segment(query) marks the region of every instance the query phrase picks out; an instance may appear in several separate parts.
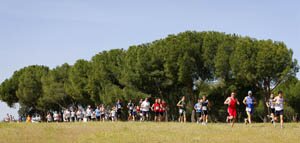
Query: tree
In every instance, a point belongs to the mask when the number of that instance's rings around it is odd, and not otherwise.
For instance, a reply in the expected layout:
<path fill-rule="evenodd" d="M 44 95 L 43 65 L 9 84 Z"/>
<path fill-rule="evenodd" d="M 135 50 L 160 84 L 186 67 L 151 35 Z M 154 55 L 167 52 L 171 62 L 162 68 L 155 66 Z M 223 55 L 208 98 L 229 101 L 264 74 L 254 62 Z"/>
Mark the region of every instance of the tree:
<path fill-rule="evenodd" d="M 18 88 L 16 92 L 16 94 L 19 100 L 20 105 L 22 106 L 26 106 L 29 110 L 28 112 L 41 112 L 37 108 L 38 101 L 43 95 L 42 85 L 41 78 L 48 73 L 49 69 L 49 68 L 44 66 L 40 66 L 34 65 L 35 66 L 31 66 L 24 68 L 24 71 L 20 76 L 18 80 L 19 80 Z"/>

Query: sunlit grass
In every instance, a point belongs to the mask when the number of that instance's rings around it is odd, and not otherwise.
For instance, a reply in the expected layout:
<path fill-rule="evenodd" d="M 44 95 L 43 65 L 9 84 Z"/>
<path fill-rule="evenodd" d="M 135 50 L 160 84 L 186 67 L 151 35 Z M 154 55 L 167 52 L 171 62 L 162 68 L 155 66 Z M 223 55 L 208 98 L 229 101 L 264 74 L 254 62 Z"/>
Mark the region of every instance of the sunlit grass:
<path fill-rule="evenodd" d="M 137 122 L 117 122 L 113 123 L 109 122 L 104 123 L 95 122 L 91 123 L 43 123 L 39 124 L 25 123 L 0 123 L 0 143 L 19 142 L 28 142 L 32 143 L 39 142 L 54 142 L 58 143 L 62 142 L 90 142 L 113 143 L 117 142 L 140 143 L 144 143 L 149 142 L 154 143 L 158 143 L 162 142 L 171 143 L 200 142 L 234 143 L 236 142 L 251 143 L 255 142 L 260 143 L 277 143 L 288 142 L 286 143 L 300 142 L 300 124 L 293 123 L 285 124 L 285 128 L 281 130 L 279 126 L 274 128 L 271 124 L 255 124 L 251 125 L 237 124 L 232 128 L 226 124 L 208 124 L 207 126 L 191 123 L 159 123 L 147 122 L 143 123 Z"/>

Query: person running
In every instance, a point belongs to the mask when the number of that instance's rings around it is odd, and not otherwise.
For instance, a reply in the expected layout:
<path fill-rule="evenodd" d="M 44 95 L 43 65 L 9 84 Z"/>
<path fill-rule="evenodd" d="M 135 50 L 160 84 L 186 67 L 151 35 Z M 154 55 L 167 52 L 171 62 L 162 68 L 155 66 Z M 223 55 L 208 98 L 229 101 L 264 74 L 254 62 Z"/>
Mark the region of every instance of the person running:
<path fill-rule="evenodd" d="M 154 104 L 152 105 L 151 109 L 155 114 L 154 121 L 157 122 L 161 120 L 159 119 L 160 113 L 160 99 L 156 99 Z"/>
<path fill-rule="evenodd" d="M 256 104 L 256 100 L 252 95 L 252 91 L 248 91 L 248 96 L 245 97 L 243 101 L 243 102 L 246 106 L 246 107 L 245 111 L 246 109 L 247 118 L 245 120 L 245 124 L 249 123 L 250 124 L 252 123 L 251 118 L 253 114 L 254 110 L 254 105 Z"/>
<path fill-rule="evenodd" d="M 283 107 L 284 109 L 283 104 L 284 104 L 283 93 L 282 91 L 278 91 L 278 96 L 275 97 L 273 101 L 275 102 L 275 120 L 274 124 L 278 119 L 278 115 L 280 118 L 280 123 L 282 129 L 283 127 L 283 121 L 284 123 L 283 116 L 283 110 L 284 112 Z M 275 127 L 275 124 L 274 125 Z"/>
<path fill-rule="evenodd" d="M 101 115 L 100 120 L 104 122 L 105 120 L 106 115 L 106 111 L 103 103 L 100 108 L 100 111 Z"/>
<path fill-rule="evenodd" d="M 91 121 L 92 117 L 91 119 L 92 115 L 92 111 L 93 112 L 91 107 L 89 104 L 86 110 L 86 115 L 87 121 Z"/>
<path fill-rule="evenodd" d="M 236 96 L 236 93 L 234 92 L 232 92 L 230 97 L 227 98 L 224 102 L 225 105 L 228 105 L 228 109 L 227 109 L 229 116 L 228 115 L 226 120 L 228 121 L 231 120 L 231 127 L 233 127 L 236 119 L 237 115 L 236 105 L 240 105 L 239 101 L 238 100 L 235 96 Z"/>
<path fill-rule="evenodd" d="M 141 107 L 141 109 L 143 116 L 142 115 L 141 121 L 143 121 L 147 120 L 148 122 L 149 118 L 149 114 L 150 106 L 150 101 L 149 103 L 148 98 L 144 98 L 146 99 L 142 102 Z"/>
<path fill-rule="evenodd" d="M 51 122 L 52 122 L 52 116 L 50 112 L 49 111 L 46 117 L 48 123 Z"/>
<path fill-rule="evenodd" d="M 167 105 L 166 102 L 163 100 L 162 100 L 160 106 L 160 121 L 165 121 L 166 119 L 165 120 L 166 112 Z"/>
<path fill-rule="evenodd" d="M 141 110 L 141 107 L 140 106 L 136 106 L 135 108 L 136 110 L 136 114 L 137 120 L 141 120 L 140 121 L 142 120 L 143 114 Z"/>
<path fill-rule="evenodd" d="M 177 107 L 179 107 L 179 114 L 180 118 L 179 116 L 179 122 L 184 122 L 185 124 L 186 120 L 186 106 L 185 97 L 184 95 L 178 103 L 177 102 Z"/>
<path fill-rule="evenodd" d="M 116 113 L 117 117 L 116 115 L 116 120 L 121 120 L 122 109 L 123 107 L 122 108 L 122 104 L 120 100 L 121 99 L 118 99 L 115 105 L 116 109 Z"/>
<path fill-rule="evenodd" d="M 273 92 L 270 96 L 270 100 L 269 98 L 268 102 L 266 102 L 266 106 L 269 108 L 270 116 L 269 116 L 271 119 L 271 123 L 274 123 L 275 107 L 274 102 L 274 96 Z"/>
<path fill-rule="evenodd" d="M 54 120 L 54 122 L 59 122 L 59 114 L 55 111 L 53 116 Z"/>
<path fill-rule="evenodd" d="M 71 111 L 71 122 L 75 122 L 76 119 L 75 118 L 76 114 L 73 108 Z"/>
<path fill-rule="evenodd" d="M 132 102 L 130 99 L 128 105 L 127 103 L 128 113 L 129 111 L 128 121 L 132 120 L 130 119 L 134 120 L 133 114 L 134 106 L 135 106 L 133 102 L 132 104 Z"/>
<path fill-rule="evenodd" d="M 135 121 L 136 120 L 137 112 L 137 106 L 134 106 L 132 112 L 132 120 Z"/>
<path fill-rule="evenodd" d="M 116 117 L 117 111 L 116 112 L 117 108 L 116 107 L 112 107 L 111 111 L 110 112 L 111 121 L 113 122 L 116 121 Z"/>
<path fill-rule="evenodd" d="M 205 97 L 207 96 L 203 96 L 200 102 L 201 103 L 202 111 L 202 118 L 203 120 L 202 125 L 207 125 L 208 121 L 208 108 L 210 105 L 210 104 L 207 98 Z"/>
<path fill-rule="evenodd" d="M 81 110 L 79 108 L 76 113 L 77 121 L 79 122 L 83 120 L 83 115 Z"/>
<path fill-rule="evenodd" d="M 198 102 L 194 105 L 194 109 L 196 113 L 197 124 L 199 124 L 201 122 L 202 118 L 201 119 L 202 112 L 202 108 L 201 99 L 198 99 Z"/>
<path fill-rule="evenodd" d="M 100 109 L 100 105 L 96 107 L 98 108 L 95 109 L 96 118 L 96 121 L 100 121 L 101 115 Z"/>

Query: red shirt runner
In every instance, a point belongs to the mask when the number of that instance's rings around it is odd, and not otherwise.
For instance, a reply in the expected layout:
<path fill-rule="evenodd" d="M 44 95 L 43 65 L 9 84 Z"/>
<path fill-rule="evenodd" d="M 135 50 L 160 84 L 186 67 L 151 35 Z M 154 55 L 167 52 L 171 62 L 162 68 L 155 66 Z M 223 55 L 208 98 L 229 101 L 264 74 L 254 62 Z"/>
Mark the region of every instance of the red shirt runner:
<path fill-rule="evenodd" d="M 231 116 L 236 117 L 237 115 L 236 107 L 237 101 L 235 98 L 231 98 L 229 103 L 228 110 L 229 116 Z"/>

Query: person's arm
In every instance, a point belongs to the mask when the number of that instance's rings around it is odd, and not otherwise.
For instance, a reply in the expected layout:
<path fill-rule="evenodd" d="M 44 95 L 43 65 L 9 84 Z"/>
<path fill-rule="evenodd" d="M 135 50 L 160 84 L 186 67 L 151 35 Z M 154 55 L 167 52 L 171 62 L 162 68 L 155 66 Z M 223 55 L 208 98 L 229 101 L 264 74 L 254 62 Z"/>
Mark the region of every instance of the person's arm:
<path fill-rule="evenodd" d="M 154 104 L 152 104 L 151 109 L 153 112 L 154 110 Z"/>
<path fill-rule="evenodd" d="M 194 110 L 196 111 L 197 110 L 196 106 L 197 104 L 194 105 Z"/>
<path fill-rule="evenodd" d="M 209 100 L 208 101 L 208 107 L 211 108 L 211 104 Z"/>
<path fill-rule="evenodd" d="M 253 104 L 257 104 L 256 100 L 253 96 Z"/>
<path fill-rule="evenodd" d="M 177 103 L 177 107 L 183 107 L 183 105 L 181 105 L 181 100 Z"/>
<path fill-rule="evenodd" d="M 270 106 L 269 102 L 267 102 L 265 103 L 268 108 L 270 107 Z"/>
<path fill-rule="evenodd" d="M 246 96 L 243 101 L 243 102 L 246 106 Z"/>
<path fill-rule="evenodd" d="M 225 105 L 229 105 L 230 99 L 231 98 L 227 98 L 224 102 Z"/>
<path fill-rule="evenodd" d="M 240 103 L 236 97 L 237 106 L 238 105 L 240 105 Z"/>
<path fill-rule="evenodd" d="M 277 100 L 278 100 L 277 96 L 273 99 L 273 103 L 277 105 Z"/>

